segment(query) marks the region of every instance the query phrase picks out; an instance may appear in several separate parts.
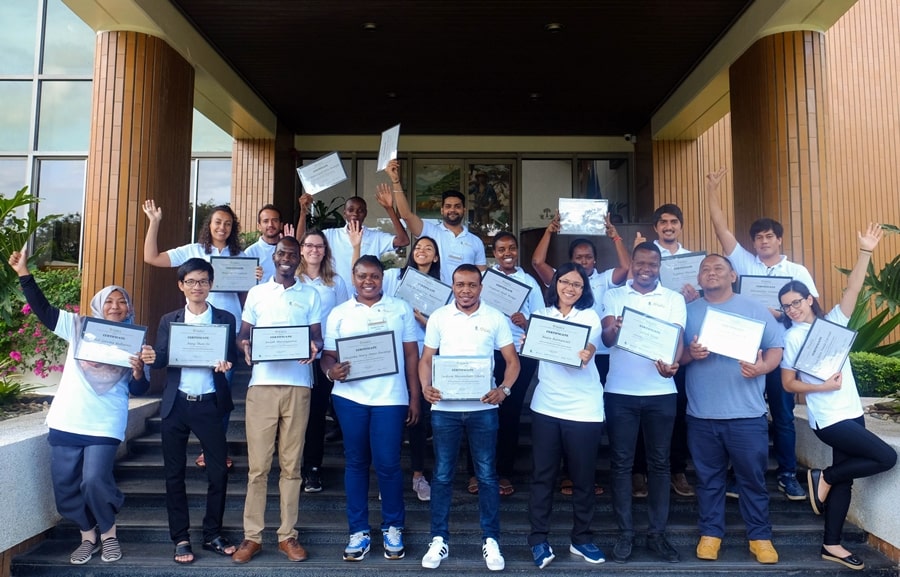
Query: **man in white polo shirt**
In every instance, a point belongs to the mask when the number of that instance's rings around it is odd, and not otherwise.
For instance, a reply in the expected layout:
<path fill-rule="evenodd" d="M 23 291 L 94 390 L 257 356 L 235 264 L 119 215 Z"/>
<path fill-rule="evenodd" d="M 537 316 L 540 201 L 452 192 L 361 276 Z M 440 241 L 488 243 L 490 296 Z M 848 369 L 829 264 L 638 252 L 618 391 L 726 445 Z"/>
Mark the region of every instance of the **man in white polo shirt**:
<path fill-rule="evenodd" d="M 276 273 L 270 280 L 252 288 L 247 295 L 238 342 L 247 363 L 251 365 L 252 327 L 290 326 L 307 325 L 311 328 L 309 357 L 303 360 L 271 361 L 254 365 L 246 400 L 246 431 L 249 466 L 247 490 L 243 519 L 244 539 L 232 557 L 235 563 L 246 563 L 261 550 L 262 532 L 264 528 L 268 478 L 277 437 L 278 458 L 280 469 L 280 525 L 277 531 L 280 551 L 291 561 L 303 561 L 308 557 L 305 549 L 297 542 L 295 525 L 297 521 L 301 483 L 300 466 L 309 411 L 310 389 L 312 384 L 311 363 L 322 346 L 320 297 L 317 291 L 293 276 L 300 262 L 299 242 L 293 237 L 285 237 L 279 241 L 273 256 Z"/>
<path fill-rule="evenodd" d="M 275 273 L 275 268 L 273 256 L 278 242 L 282 236 L 283 227 L 281 214 L 278 208 L 271 204 L 265 204 L 258 212 L 257 220 L 260 237 L 256 242 L 245 249 L 244 254 L 249 257 L 254 257 L 258 259 L 259 265 L 263 271 L 262 281 L 268 281 Z"/>

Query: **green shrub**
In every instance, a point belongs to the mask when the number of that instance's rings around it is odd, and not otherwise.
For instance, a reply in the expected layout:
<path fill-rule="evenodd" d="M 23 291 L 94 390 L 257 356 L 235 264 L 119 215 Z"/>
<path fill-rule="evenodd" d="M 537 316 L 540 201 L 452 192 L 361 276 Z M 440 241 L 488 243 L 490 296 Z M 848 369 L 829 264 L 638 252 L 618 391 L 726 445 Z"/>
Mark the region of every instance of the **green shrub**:
<path fill-rule="evenodd" d="M 22 396 L 36 389 L 36 385 L 24 385 L 20 382 L 22 374 L 15 371 L 13 359 L 8 357 L 4 359 L 0 359 L 0 372 L 3 376 L 0 379 L 0 407 L 14 403 L 20 400 Z"/>
<path fill-rule="evenodd" d="M 866 352 L 851 352 L 850 357 L 851 364 L 859 392 L 861 396 L 885 397 L 896 392 L 900 391 L 900 359 Z"/>

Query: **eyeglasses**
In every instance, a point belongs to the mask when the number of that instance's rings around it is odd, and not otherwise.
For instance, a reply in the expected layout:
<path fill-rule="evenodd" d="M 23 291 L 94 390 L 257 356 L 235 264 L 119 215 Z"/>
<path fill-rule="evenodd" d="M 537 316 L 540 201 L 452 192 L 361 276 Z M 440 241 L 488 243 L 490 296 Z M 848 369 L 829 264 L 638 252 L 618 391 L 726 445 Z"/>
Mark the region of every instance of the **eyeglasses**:
<path fill-rule="evenodd" d="M 188 279 L 181 282 L 188 288 L 193 288 L 197 286 L 205 288 L 211 286 L 211 282 L 207 279 L 198 280 L 192 279 Z"/>
<path fill-rule="evenodd" d="M 303 242 L 302 247 L 311 250 L 324 250 L 325 246 L 324 244 L 318 244 L 304 243 Z"/>
<path fill-rule="evenodd" d="M 574 282 L 563 279 L 558 279 L 558 283 L 572 288 L 576 290 L 583 290 L 585 284 L 578 282 Z"/>
<path fill-rule="evenodd" d="M 801 305 L 806 299 L 796 299 L 787 304 L 782 304 L 780 308 L 784 312 L 788 312 L 792 308 L 799 309 Z"/>

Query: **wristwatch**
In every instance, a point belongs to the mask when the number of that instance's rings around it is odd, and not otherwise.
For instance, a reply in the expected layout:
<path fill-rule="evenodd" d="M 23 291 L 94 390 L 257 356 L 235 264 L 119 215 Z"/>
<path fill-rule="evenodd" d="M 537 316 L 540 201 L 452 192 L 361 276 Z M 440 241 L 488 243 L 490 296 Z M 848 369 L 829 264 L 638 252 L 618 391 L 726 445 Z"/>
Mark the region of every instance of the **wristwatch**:
<path fill-rule="evenodd" d="M 508 398 L 511 394 L 511 390 L 510 387 L 501 385 L 502 386 L 498 387 Z"/>

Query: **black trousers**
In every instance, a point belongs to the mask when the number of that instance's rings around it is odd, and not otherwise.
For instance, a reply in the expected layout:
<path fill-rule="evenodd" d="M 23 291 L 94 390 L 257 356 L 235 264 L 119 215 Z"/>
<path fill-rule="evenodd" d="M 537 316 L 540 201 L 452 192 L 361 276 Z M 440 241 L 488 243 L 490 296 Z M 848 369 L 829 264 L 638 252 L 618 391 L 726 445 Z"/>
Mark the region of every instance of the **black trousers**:
<path fill-rule="evenodd" d="M 305 436 L 302 464 L 302 471 L 307 472 L 312 468 L 321 468 L 323 459 L 326 428 L 326 418 L 331 402 L 331 393 L 333 389 L 333 382 L 329 381 L 320 368 L 320 360 L 315 360 L 313 364 L 314 385 L 311 391 L 309 415 Z"/>

